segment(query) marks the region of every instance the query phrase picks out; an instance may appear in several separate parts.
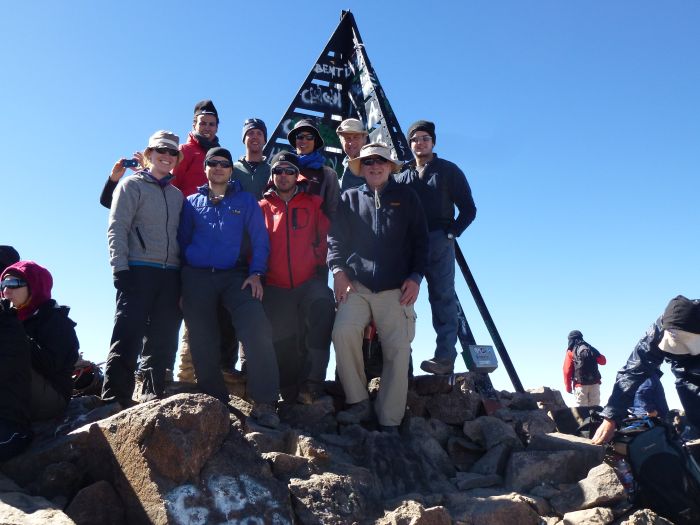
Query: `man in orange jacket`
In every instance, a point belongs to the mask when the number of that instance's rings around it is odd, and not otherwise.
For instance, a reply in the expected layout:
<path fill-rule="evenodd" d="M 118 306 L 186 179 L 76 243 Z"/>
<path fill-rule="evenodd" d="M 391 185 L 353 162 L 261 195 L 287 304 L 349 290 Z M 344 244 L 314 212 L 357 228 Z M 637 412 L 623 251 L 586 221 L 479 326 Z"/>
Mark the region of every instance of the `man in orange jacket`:
<path fill-rule="evenodd" d="M 259 203 L 270 238 L 270 251 L 263 298 L 263 306 L 272 325 L 274 343 L 280 371 L 281 392 L 285 398 L 298 395 L 298 402 L 310 403 L 324 394 L 323 388 L 330 351 L 331 335 L 335 314 L 334 296 L 327 285 L 326 272 L 327 235 L 330 221 L 322 210 L 323 202 L 322 198 L 306 191 L 306 179 L 300 175 L 298 156 L 293 153 L 281 151 L 271 159 L 271 175 L 267 190 Z"/>
<path fill-rule="evenodd" d="M 598 365 L 606 365 L 606 357 L 585 341 L 580 331 L 574 330 L 569 333 L 568 342 L 563 369 L 565 388 L 568 393 L 573 393 L 578 406 L 600 406 L 600 390 L 601 376 L 598 369 Z"/>

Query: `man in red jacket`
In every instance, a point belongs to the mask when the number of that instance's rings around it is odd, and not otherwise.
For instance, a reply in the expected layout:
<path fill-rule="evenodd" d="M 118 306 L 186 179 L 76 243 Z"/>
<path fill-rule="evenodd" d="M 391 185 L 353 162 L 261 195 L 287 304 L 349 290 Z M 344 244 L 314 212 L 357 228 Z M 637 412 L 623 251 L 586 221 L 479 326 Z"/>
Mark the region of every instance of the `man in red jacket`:
<path fill-rule="evenodd" d="M 298 389 L 298 401 L 308 404 L 323 395 L 323 384 L 329 359 L 331 335 L 335 314 L 334 298 L 324 279 L 327 249 L 328 219 L 322 210 L 323 199 L 306 191 L 306 179 L 300 175 L 297 155 L 282 150 L 271 160 L 271 178 L 260 204 L 270 239 L 270 254 L 263 298 L 263 306 L 272 325 L 274 342 L 280 371 L 280 385 L 283 397 L 295 396 Z"/>
<path fill-rule="evenodd" d="M 600 390 L 601 376 L 598 370 L 598 365 L 606 365 L 606 358 L 599 351 L 583 340 L 582 332 L 573 329 L 568 335 L 568 346 L 563 367 L 564 380 L 566 391 L 574 394 L 577 406 L 600 406 Z"/>

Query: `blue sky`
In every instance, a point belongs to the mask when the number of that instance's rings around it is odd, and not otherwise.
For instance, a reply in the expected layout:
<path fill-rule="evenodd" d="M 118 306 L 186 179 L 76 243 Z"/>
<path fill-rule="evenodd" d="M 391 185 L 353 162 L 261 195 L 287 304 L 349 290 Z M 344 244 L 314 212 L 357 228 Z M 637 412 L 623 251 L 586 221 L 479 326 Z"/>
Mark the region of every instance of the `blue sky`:
<path fill-rule="evenodd" d="M 13 3 L 0 18 L 0 115 L 0 175 L 3 191 L 1 244 L 14 244 L 24 258 L 36 260 L 53 271 L 57 301 L 70 305 L 85 356 L 100 362 L 107 356 L 115 299 L 106 244 L 107 211 L 98 204 L 99 192 L 115 160 L 145 146 L 149 135 L 157 129 L 172 129 L 184 139 L 190 128 L 194 102 L 213 98 L 221 118 L 219 137 L 235 154 L 243 154 L 240 127 L 246 117 L 261 117 L 274 128 L 339 21 L 341 9 L 352 9 L 375 70 L 404 130 L 416 119 L 432 119 L 437 125 L 436 153 L 458 164 L 467 174 L 478 209 L 476 221 L 458 240 L 525 387 L 563 387 L 561 370 L 568 331 L 577 329 L 609 358 L 603 370 L 603 398 L 607 399 L 616 372 L 647 327 L 675 294 L 699 297 L 697 225 L 700 122 L 700 3 L 685 1 L 665 3 L 646 1 L 592 2 L 279 2 L 253 3 L 52 2 Z M 419 318 L 414 349 L 414 364 L 433 354 L 433 336 L 425 286 L 417 307 Z M 460 276 L 457 289 L 480 345 L 491 342 Z M 501 366 L 492 376 L 496 388 L 513 390 Z M 679 406 L 669 371 L 663 378 L 671 406 Z"/>

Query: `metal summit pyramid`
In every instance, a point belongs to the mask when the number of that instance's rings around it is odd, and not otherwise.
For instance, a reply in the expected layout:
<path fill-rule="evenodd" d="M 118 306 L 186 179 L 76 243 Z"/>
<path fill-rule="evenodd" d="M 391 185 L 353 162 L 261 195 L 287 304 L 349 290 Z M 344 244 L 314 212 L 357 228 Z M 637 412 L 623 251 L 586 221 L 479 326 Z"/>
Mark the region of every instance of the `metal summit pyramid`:
<path fill-rule="evenodd" d="M 269 158 L 282 149 L 291 149 L 286 136 L 297 121 L 304 118 L 313 118 L 326 145 L 323 153 L 332 167 L 341 175 L 344 155 L 335 131 L 342 120 L 352 117 L 361 120 L 370 133 L 370 142 L 384 142 L 391 148 L 398 160 L 407 161 L 413 158 L 410 148 L 368 57 L 353 16 L 349 11 L 342 11 L 340 22 L 266 144 L 264 154 Z"/>

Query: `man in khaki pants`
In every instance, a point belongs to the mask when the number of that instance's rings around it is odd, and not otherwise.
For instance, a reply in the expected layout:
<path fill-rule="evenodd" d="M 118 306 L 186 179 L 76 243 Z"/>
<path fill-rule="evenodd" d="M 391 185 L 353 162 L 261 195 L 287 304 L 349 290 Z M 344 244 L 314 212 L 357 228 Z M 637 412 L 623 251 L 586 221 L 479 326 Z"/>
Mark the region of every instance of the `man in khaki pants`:
<path fill-rule="evenodd" d="M 428 236 L 426 219 L 418 196 L 411 188 L 396 183 L 390 175 L 398 169 L 398 163 L 391 158 L 390 149 L 380 142 L 364 145 L 357 159 L 350 161 L 350 168 L 365 179 L 365 184 L 348 190 L 344 193 L 328 238 L 328 264 L 333 274 L 335 295 L 338 306 L 332 337 L 336 354 L 337 369 L 349 408 L 336 414 L 339 423 L 350 424 L 370 420 L 371 413 L 362 353 L 363 332 L 370 319 L 374 319 L 383 349 L 383 368 L 380 387 L 375 407 L 380 430 L 395 433 L 404 415 L 406 403 L 411 342 L 415 333 L 415 312 L 413 306 L 417 298 L 427 260 Z"/>

